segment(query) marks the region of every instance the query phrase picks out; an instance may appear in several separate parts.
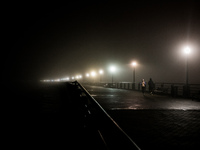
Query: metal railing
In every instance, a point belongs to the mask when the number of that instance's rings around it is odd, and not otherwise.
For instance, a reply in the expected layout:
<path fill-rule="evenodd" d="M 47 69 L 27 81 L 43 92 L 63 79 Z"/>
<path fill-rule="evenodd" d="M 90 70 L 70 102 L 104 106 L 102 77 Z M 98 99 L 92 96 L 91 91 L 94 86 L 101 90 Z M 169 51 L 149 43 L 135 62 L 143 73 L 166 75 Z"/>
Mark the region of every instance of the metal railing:
<path fill-rule="evenodd" d="M 159 82 L 155 82 L 155 86 L 154 90 L 157 90 L 154 92 L 165 94 L 171 95 L 175 97 L 184 97 L 191 98 L 195 96 L 195 95 L 199 95 L 200 97 L 200 84 L 188 84 L 188 89 L 186 89 L 186 87 L 185 83 L 171 83 Z M 123 89 L 132 90 L 136 90 L 140 91 L 141 89 L 140 83 L 136 83 L 134 84 L 131 82 L 122 82 L 118 83 L 113 83 L 115 84 L 109 83 L 86 83 L 90 85 L 94 85 L 108 87 Z M 146 89 L 146 91 L 149 91 L 149 87 L 147 82 Z"/>
<path fill-rule="evenodd" d="M 76 89 L 79 90 L 80 98 L 82 104 L 83 102 L 84 116 L 83 123 L 85 128 L 91 128 L 98 133 L 104 144 L 106 150 L 107 149 L 120 149 L 122 148 L 127 150 L 131 149 L 132 150 L 140 150 L 140 149 L 137 145 L 121 128 L 101 106 L 90 94 L 79 82 L 76 81 L 71 83 L 72 85 L 76 86 Z"/>

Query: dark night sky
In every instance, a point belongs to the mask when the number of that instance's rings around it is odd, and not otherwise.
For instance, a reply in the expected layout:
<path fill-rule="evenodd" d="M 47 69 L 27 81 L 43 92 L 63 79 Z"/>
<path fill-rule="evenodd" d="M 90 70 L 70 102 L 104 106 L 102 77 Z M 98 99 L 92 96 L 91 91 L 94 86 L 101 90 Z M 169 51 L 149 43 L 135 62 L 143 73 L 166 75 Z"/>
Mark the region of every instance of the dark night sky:
<path fill-rule="evenodd" d="M 24 5 L 18 4 L 6 5 L 4 13 L 6 29 L 5 27 L 6 34 L 5 38 L 7 41 L 7 53 L 4 54 L 6 67 L 10 79 L 30 80 L 51 79 L 64 77 L 79 74 L 83 75 L 93 69 L 97 70 L 101 68 L 105 70 L 104 80 L 110 80 L 110 74 L 107 69 L 109 65 L 114 64 L 119 68 L 115 76 L 116 81 L 132 81 L 132 69 L 129 64 L 133 59 L 139 63 L 136 69 L 136 82 L 144 78 L 148 80 L 151 76 L 155 82 L 185 82 L 185 59 L 182 50 L 185 45 L 191 45 L 192 51 L 189 60 L 189 83 L 200 83 L 200 20 L 199 3 L 193 1 L 152 2 L 124 2 L 126 1 L 112 3 L 103 1 L 99 2 L 86 2 L 73 1 L 61 6 L 51 4 L 51 6 L 34 4 L 28 3 Z"/>

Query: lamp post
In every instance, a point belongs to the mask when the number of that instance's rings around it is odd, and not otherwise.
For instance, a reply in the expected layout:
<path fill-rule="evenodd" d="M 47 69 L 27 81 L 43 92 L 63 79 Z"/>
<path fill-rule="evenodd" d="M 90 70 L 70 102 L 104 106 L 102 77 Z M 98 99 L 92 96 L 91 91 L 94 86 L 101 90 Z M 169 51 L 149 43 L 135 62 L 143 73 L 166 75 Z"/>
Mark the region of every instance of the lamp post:
<path fill-rule="evenodd" d="M 94 80 L 93 82 L 95 83 L 95 80 L 96 72 L 94 71 L 91 72 L 91 77 L 95 79 Z"/>
<path fill-rule="evenodd" d="M 135 70 L 136 62 L 132 62 L 131 64 L 133 67 L 133 89 L 135 89 Z"/>
<path fill-rule="evenodd" d="M 100 78 L 100 84 L 102 79 L 101 78 L 101 76 L 103 75 L 104 71 L 101 69 L 99 70 Z"/>
<path fill-rule="evenodd" d="M 113 84 L 114 79 L 113 74 L 116 70 L 116 67 L 115 66 L 111 66 L 110 69 L 110 70 L 112 74 L 112 86 Z"/>
<path fill-rule="evenodd" d="M 188 70 L 189 66 L 188 61 L 189 57 L 188 59 L 190 52 L 191 54 L 191 50 L 189 46 L 188 46 L 184 48 L 184 52 L 186 56 L 186 80 L 185 93 L 186 97 L 190 96 L 189 95 L 189 88 L 188 83 L 189 77 L 188 73 L 189 71 Z"/>

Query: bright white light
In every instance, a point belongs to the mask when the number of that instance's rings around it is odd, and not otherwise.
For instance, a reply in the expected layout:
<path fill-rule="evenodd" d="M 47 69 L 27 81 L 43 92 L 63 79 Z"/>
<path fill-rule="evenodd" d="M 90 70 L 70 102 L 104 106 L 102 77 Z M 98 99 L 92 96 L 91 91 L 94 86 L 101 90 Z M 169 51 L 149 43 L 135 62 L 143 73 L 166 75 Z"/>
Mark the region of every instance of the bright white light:
<path fill-rule="evenodd" d="M 99 70 L 99 73 L 102 74 L 105 72 L 103 70 Z"/>
<path fill-rule="evenodd" d="M 96 72 L 92 71 L 91 74 L 92 77 L 96 76 Z"/>
<path fill-rule="evenodd" d="M 79 75 L 79 78 L 82 78 L 82 75 Z"/>
<path fill-rule="evenodd" d="M 137 65 L 136 62 L 132 62 L 131 64 L 132 66 L 136 66 Z"/>
<path fill-rule="evenodd" d="M 89 73 L 86 73 L 86 77 L 89 77 L 90 76 Z"/>
<path fill-rule="evenodd" d="M 72 80 L 74 80 L 74 77 L 72 77 Z"/>
<path fill-rule="evenodd" d="M 184 52 L 185 54 L 189 54 L 191 51 L 190 47 L 188 46 L 184 48 Z"/>
<path fill-rule="evenodd" d="M 60 82 L 60 79 L 56 79 L 53 81 L 57 82 Z"/>
<path fill-rule="evenodd" d="M 61 80 L 65 81 L 69 80 L 69 77 L 65 77 L 67 78 L 62 78 Z"/>
<path fill-rule="evenodd" d="M 116 71 L 116 67 L 114 66 L 112 66 L 111 65 L 110 70 L 112 73 Z"/>

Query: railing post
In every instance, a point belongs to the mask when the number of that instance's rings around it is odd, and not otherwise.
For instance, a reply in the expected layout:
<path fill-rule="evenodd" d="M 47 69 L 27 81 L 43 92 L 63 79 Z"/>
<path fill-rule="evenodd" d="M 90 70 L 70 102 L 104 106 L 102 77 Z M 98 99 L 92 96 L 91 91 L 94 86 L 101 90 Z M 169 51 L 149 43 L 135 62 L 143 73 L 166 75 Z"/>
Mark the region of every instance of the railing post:
<path fill-rule="evenodd" d="M 138 83 L 138 91 L 140 91 L 140 83 Z"/>
<path fill-rule="evenodd" d="M 190 86 L 188 85 L 184 85 L 183 88 L 183 95 L 186 99 L 187 98 L 190 96 Z"/>

